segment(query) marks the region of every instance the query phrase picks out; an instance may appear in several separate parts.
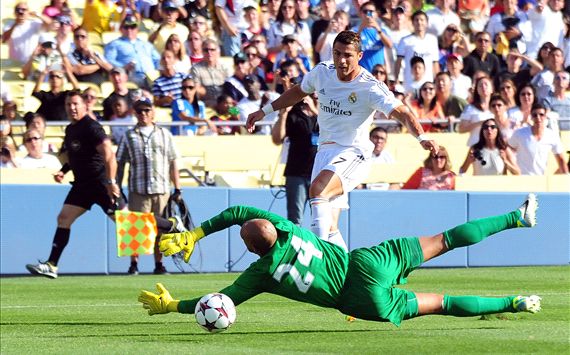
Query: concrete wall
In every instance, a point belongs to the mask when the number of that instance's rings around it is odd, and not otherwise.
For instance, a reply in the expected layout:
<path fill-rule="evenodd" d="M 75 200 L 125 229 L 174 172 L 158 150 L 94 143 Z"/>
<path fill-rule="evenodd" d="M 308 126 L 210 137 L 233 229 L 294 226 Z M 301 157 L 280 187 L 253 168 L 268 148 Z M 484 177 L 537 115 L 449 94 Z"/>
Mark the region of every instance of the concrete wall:
<path fill-rule="evenodd" d="M 390 238 L 401 236 L 432 235 L 473 219 L 503 213 L 516 208 L 524 198 L 524 193 L 479 193 L 412 191 L 355 191 L 350 194 L 351 208 L 341 214 L 340 228 L 351 249 L 373 245 Z M 509 230 L 472 247 L 458 249 L 427 263 L 427 267 L 449 267 L 527 265 L 561 265 L 570 263 L 570 193 L 540 193 L 537 228 Z M 25 264 L 47 259 L 56 226 L 56 218 L 70 186 L 38 185 L 0 185 L 1 203 L 0 218 L 0 274 L 26 274 Z M 97 206 L 80 218 L 73 227 L 70 241 L 60 261 L 60 273 L 125 273 L 129 264 L 129 258 L 118 258 L 116 250 L 115 226 Z M 284 194 L 275 189 L 185 188 L 183 194 L 195 222 L 199 223 L 232 205 L 244 204 L 270 210 L 281 215 L 286 215 Z M 233 227 L 202 240 L 191 259 L 190 269 L 203 272 L 242 271 L 255 260 L 255 256 L 247 252 L 239 236 L 239 228 Z M 140 272 L 153 272 L 153 256 L 142 256 L 139 265 Z M 169 257 L 165 264 L 169 271 L 177 271 Z M 309 210 L 305 214 L 304 227 L 309 225 Z"/>

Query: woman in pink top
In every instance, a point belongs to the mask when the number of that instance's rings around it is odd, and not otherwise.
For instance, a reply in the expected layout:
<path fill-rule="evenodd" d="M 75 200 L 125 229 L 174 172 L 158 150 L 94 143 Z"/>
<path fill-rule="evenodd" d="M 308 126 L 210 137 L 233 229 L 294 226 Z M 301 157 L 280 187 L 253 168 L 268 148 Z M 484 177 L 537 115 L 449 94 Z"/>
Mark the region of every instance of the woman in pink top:
<path fill-rule="evenodd" d="M 402 189 L 436 190 L 455 190 L 455 173 L 451 169 L 451 164 L 448 153 L 445 147 L 441 146 L 440 145 L 438 153 L 436 156 L 429 154 L 424 163 L 424 167 L 418 168 L 403 186 Z"/>

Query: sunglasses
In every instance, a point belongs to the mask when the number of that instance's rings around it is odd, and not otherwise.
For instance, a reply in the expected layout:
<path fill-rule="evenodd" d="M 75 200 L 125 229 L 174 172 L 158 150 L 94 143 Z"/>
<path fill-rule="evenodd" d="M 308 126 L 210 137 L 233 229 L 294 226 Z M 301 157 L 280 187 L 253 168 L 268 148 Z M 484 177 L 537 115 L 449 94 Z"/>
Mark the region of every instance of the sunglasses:
<path fill-rule="evenodd" d="M 151 108 L 147 108 L 143 109 L 136 109 L 135 111 L 137 114 L 148 113 L 153 110 L 149 109 Z"/>
<path fill-rule="evenodd" d="M 195 86 L 182 86 L 182 89 L 185 90 L 194 90 L 195 88 Z"/>
<path fill-rule="evenodd" d="M 26 143 L 29 143 L 33 141 L 41 140 L 43 138 L 39 137 L 31 137 L 24 139 L 25 144 Z"/>
<path fill-rule="evenodd" d="M 83 39 L 87 38 L 87 35 L 80 34 L 76 34 L 75 36 L 74 34 L 74 38 L 77 39 Z"/>
<path fill-rule="evenodd" d="M 448 28 L 445 30 L 456 33 L 460 31 L 459 30 L 455 28 Z"/>
<path fill-rule="evenodd" d="M 495 125 L 485 125 L 481 127 L 485 130 L 492 129 L 493 129 L 493 130 L 497 128 L 497 126 Z"/>
<path fill-rule="evenodd" d="M 447 159 L 447 156 L 443 155 L 436 155 L 438 156 L 433 156 L 432 159 L 438 160 L 443 159 Z"/>
<path fill-rule="evenodd" d="M 373 71 L 372 75 L 373 74 L 374 75 L 383 74 L 381 75 L 386 75 L 386 71 L 379 70 Z"/>
<path fill-rule="evenodd" d="M 264 43 L 264 41 L 262 40 L 255 40 L 251 41 L 251 43 Z"/>
<path fill-rule="evenodd" d="M 51 74 L 50 73 L 49 78 L 57 78 L 62 79 L 63 77 L 63 75 L 59 74 Z"/>
<path fill-rule="evenodd" d="M 19 14 L 23 14 L 27 12 L 29 10 L 26 8 L 17 8 L 16 7 L 15 12 Z"/>

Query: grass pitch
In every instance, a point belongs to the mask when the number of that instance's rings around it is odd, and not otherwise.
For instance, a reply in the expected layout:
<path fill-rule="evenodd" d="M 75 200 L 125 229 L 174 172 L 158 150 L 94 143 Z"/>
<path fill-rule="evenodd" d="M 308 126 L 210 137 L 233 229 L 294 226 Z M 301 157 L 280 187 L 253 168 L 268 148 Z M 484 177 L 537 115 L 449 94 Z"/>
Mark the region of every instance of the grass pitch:
<path fill-rule="evenodd" d="M 162 282 L 175 298 L 192 298 L 220 289 L 234 280 L 238 274 L 207 274 L 120 276 L 63 276 L 56 280 L 34 277 L 1 278 L 0 350 L 2 354 L 93 354 L 152 354 L 163 353 L 230 354 L 355 353 L 374 354 L 385 352 L 400 354 L 435 353 L 519 353 L 568 354 L 570 350 L 570 266 L 556 267 L 481 268 L 469 269 L 421 269 L 412 274 L 406 287 L 414 291 L 467 295 L 500 296 L 514 294 L 537 294 L 543 297 L 542 312 L 534 315 L 527 313 L 505 314 L 483 318 L 476 317 L 462 318 L 431 316 L 405 321 L 399 328 L 387 323 L 378 323 L 359 320 L 349 324 L 338 311 L 295 302 L 273 295 L 263 294 L 237 307 L 237 321 L 230 330 L 219 334 L 208 334 L 195 323 L 193 316 L 177 314 L 149 316 L 136 301 L 140 289 L 155 290 L 155 282 Z"/>

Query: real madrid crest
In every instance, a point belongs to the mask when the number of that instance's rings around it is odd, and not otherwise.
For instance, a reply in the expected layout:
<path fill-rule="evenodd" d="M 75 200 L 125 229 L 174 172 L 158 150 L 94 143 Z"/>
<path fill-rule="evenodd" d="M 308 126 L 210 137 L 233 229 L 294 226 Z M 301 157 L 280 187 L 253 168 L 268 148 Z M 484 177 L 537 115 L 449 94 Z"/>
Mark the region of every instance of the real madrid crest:
<path fill-rule="evenodd" d="M 356 93 L 354 92 L 353 92 L 349 95 L 348 100 L 349 102 L 353 104 L 356 103 L 357 99 Z"/>

